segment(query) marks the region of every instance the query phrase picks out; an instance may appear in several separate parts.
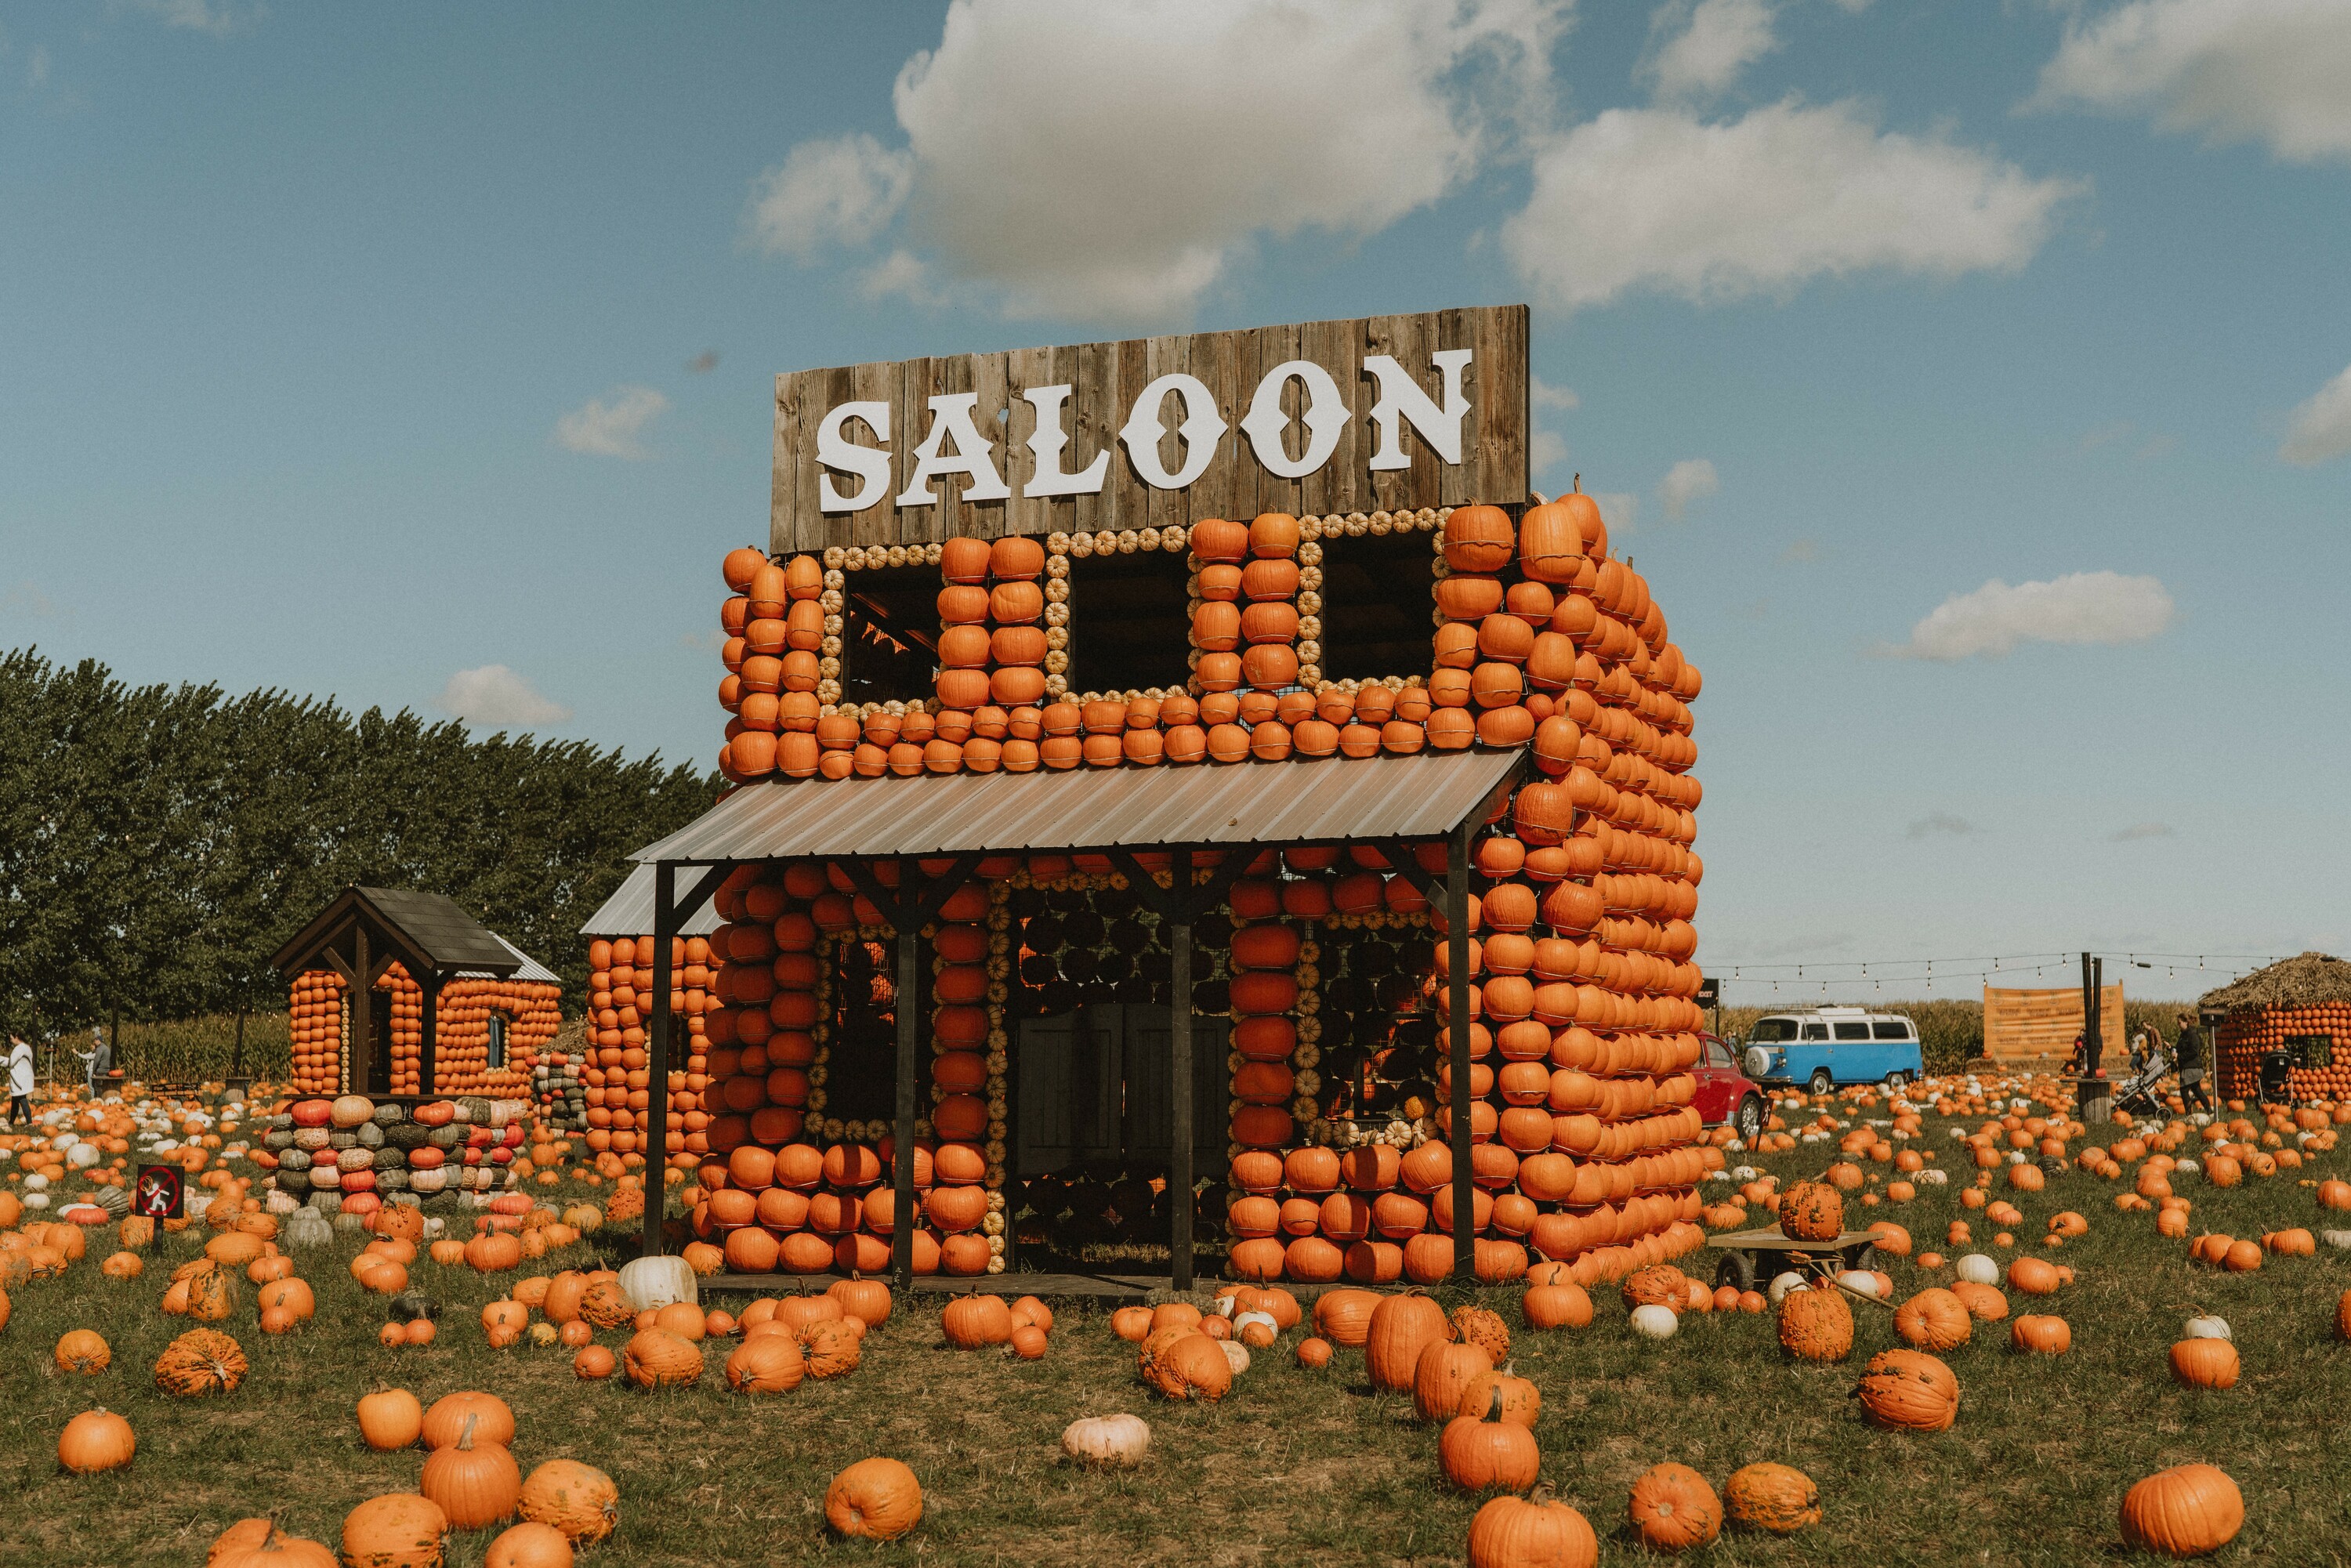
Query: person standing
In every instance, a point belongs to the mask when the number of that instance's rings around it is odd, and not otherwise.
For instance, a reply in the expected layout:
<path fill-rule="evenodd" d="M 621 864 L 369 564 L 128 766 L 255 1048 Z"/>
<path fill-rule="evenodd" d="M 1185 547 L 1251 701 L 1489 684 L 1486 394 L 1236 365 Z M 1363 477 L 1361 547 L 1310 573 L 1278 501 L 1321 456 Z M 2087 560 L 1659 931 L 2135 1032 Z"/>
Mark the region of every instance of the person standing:
<path fill-rule="evenodd" d="M 10 1126 L 29 1121 L 31 1116 L 31 1097 L 34 1091 L 35 1072 L 32 1047 L 23 1038 L 11 1032 L 8 1038 L 7 1072 L 10 1099 L 8 1120 Z"/>
<path fill-rule="evenodd" d="M 2209 1113 L 2216 1108 L 2207 1081 L 2207 1044 L 2204 1032 L 2191 1014 L 2182 1012 L 2178 1017 L 2179 1030 L 2175 1047 L 2176 1064 L 2179 1073 L 2183 1103 L 2196 1105 Z"/>

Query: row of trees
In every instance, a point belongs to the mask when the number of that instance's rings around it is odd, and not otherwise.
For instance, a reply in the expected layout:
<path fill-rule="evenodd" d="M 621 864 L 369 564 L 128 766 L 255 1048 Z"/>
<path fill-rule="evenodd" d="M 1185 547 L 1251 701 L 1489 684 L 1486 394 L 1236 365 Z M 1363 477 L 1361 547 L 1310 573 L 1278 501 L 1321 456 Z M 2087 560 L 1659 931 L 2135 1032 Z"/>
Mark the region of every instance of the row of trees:
<path fill-rule="evenodd" d="M 217 685 L 127 686 L 94 660 L 66 667 L 28 648 L 0 654 L 0 1025 L 49 1035 L 102 1021 L 247 1013 L 283 1005 L 284 983 L 268 964 L 272 953 L 348 883 L 441 892 L 563 976 L 575 1005 L 587 979 L 579 926 L 627 873 L 627 853 L 693 820 L 715 799 L 716 778 L 581 743 L 470 734 L 464 726 L 271 691 L 228 696 Z"/>

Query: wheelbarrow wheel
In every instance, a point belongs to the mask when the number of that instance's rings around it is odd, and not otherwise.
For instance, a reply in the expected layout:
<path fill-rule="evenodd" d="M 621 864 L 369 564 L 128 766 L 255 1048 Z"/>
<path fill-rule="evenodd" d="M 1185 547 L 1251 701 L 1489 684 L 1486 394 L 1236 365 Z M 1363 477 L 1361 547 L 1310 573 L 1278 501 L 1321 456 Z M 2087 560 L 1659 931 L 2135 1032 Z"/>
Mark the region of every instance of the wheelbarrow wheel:
<path fill-rule="evenodd" d="M 1840 1271 L 1871 1271 L 1874 1261 L 1874 1244 L 1865 1242 L 1848 1248 L 1840 1253 Z"/>
<path fill-rule="evenodd" d="M 1743 1292 L 1755 1290 L 1756 1266 L 1753 1255 L 1746 1252 L 1732 1250 L 1724 1252 L 1718 1264 L 1714 1281 L 1716 1287 L 1729 1285 Z"/>

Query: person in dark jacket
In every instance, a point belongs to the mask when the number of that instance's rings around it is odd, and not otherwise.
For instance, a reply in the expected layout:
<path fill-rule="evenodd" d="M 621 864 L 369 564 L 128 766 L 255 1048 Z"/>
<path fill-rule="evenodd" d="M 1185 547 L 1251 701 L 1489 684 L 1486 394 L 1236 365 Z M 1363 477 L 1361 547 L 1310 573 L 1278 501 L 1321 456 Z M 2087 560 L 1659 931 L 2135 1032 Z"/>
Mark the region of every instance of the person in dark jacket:
<path fill-rule="evenodd" d="M 2210 1112 L 2216 1109 L 2208 1081 L 2206 1036 L 2192 1014 L 2182 1012 L 2178 1018 L 2179 1031 L 2174 1047 L 2175 1060 L 2179 1074 L 2183 1103 Z"/>

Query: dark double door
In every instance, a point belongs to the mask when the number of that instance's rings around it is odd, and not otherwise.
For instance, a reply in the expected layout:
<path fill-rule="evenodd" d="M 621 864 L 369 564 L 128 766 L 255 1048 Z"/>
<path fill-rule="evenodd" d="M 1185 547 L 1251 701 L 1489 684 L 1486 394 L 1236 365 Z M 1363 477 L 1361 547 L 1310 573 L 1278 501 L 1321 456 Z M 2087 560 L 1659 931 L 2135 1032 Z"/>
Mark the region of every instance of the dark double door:
<path fill-rule="evenodd" d="M 1173 1151 L 1171 1009 L 1141 1004 L 1086 1005 L 1071 1013 L 1021 1021 L 1016 1041 L 1013 1105 L 1016 1173 L 1029 1176 L 1101 1162 L 1132 1172 L 1165 1173 Z M 1192 1024 L 1194 1166 L 1202 1175 L 1221 1171 L 1228 1135 L 1229 1019 L 1195 1015 Z"/>

